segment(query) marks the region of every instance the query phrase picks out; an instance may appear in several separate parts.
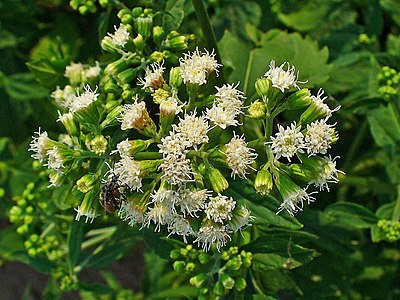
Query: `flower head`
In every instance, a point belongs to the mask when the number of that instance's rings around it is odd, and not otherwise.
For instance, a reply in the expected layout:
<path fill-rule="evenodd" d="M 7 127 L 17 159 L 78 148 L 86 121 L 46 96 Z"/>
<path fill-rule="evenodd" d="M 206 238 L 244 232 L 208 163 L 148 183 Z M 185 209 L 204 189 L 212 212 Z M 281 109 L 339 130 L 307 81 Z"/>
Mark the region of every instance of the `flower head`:
<path fill-rule="evenodd" d="M 122 110 L 121 115 L 118 119 L 119 122 L 121 122 L 121 129 L 124 130 L 131 129 L 133 128 L 137 130 L 142 130 L 147 126 L 151 125 L 151 120 L 147 111 L 145 101 L 138 102 L 136 97 L 135 102 L 131 104 L 126 104 L 122 106 Z"/>
<path fill-rule="evenodd" d="M 158 203 L 151 207 L 145 215 L 145 219 L 143 223 L 143 227 L 149 227 L 152 222 L 156 225 L 155 231 L 160 231 L 162 225 L 169 223 L 171 219 L 174 215 L 170 205 L 164 203 Z"/>
<path fill-rule="evenodd" d="M 275 137 L 271 137 L 271 147 L 272 151 L 275 155 L 275 159 L 278 160 L 281 156 L 287 158 L 290 162 L 290 158 L 297 152 L 303 153 L 305 151 L 301 150 L 305 147 L 303 134 L 299 131 L 301 130 L 301 126 L 297 126 L 295 121 L 293 122 L 290 127 L 285 128 L 278 124 L 278 128 L 279 132 L 277 133 Z"/>
<path fill-rule="evenodd" d="M 232 212 L 235 207 L 236 203 L 230 196 L 230 198 L 224 195 L 218 194 L 218 196 L 214 197 L 210 197 L 210 200 L 205 209 L 205 213 L 206 213 L 208 219 L 212 220 L 219 223 L 224 223 L 225 220 L 231 220 L 232 216 Z"/>
<path fill-rule="evenodd" d="M 329 193 L 329 188 L 328 183 L 338 183 L 339 179 L 338 180 L 339 173 L 344 174 L 344 172 L 336 168 L 336 160 L 338 157 L 333 158 L 333 160 L 330 156 L 328 157 L 324 157 L 320 163 L 321 169 L 320 167 L 320 172 L 315 172 L 314 174 L 314 178 L 308 183 L 311 184 L 315 184 L 313 185 L 323 191 L 326 187 L 326 189 Z"/>
<path fill-rule="evenodd" d="M 232 220 L 230 220 L 226 226 L 227 230 L 231 232 L 235 232 L 240 231 L 244 228 L 251 226 L 251 222 L 254 221 L 255 217 L 251 216 L 251 212 L 246 208 L 247 207 L 243 205 L 238 209 L 233 210 L 233 215 Z"/>
<path fill-rule="evenodd" d="M 95 93 L 97 92 L 97 86 L 94 91 L 93 91 L 89 85 L 85 85 L 84 88 L 85 92 L 81 94 L 80 95 L 78 91 L 77 97 L 76 95 L 74 99 L 70 104 L 69 107 L 70 112 L 75 112 L 80 110 L 88 106 L 92 103 L 96 101 L 99 95 L 99 94 Z"/>
<path fill-rule="evenodd" d="M 113 45 L 115 46 L 124 47 L 126 43 L 127 43 L 129 39 L 129 35 L 128 26 L 123 24 L 120 24 L 118 28 L 115 25 L 114 27 L 115 31 L 114 34 L 107 33 L 111 37 Z"/>
<path fill-rule="evenodd" d="M 118 179 L 122 186 L 127 186 L 131 191 L 136 190 L 140 190 L 142 184 L 140 174 L 140 163 L 134 160 L 128 156 L 122 156 L 120 160 L 115 164 L 114 168 L 114 172 L 118 177 Z"/>
<path fill-rule="evenodd" d="M 99 76 L 101 71 L 101 69 L 98 61 L 96 61 L 95 64 L 95 66 L 92 66 L 85 70 L 84 73 L 85 77 L 88 78 L 94 78 Z"/>
<path fill-rule="evenodd" d="M 193 147 L 197 150 L 197 145 L 208 142 L 208 138 L 207 133 L 209 129 L 208 123 L 204 116 L 196 117 L 196 112 L 191 113 L 189 116 L 186 112 L 183 119 L 179 119 L 180 121 L 178 125 L 173 125 L 174 130 L 179 134 L 181 139 L 183 140 L 186 147 Z"/>
<path fill-rule="evenodd" d="M 121 206 L 118 212 L 118 216 L 124 221 L 128 221 L 130 226 L 132 226 L 136 224 L 141 224 L 144 220 L 144 216 L 145 208 L 142 207 L 135 204 L 131 202 L 126 201 L 122 201 Z"/>
<path fill-rule="evenodd" d="M 46 157 L 47 153 L 48 150 L 51 149 L 51 145 L 50 140 L 46 131 L 45 131 L 41 133 L 41 128 L 39 128 L 38 132 L 34 133 L 38 136 L 32 136 L 32 141 L 30 145 L 29 151 L 32 151 L 36 153 L 32 154 L 32 158 L 39 160 L 41 162 L 43 162 Z"/>
<path fill-rule="evenodd" d="M 312 95 L 311 96 L 312 102 L 312 106 L 315 106 L 315 113 L 319 115 L 319 117 L 331 118 L 333 112 L 335 112 L 339 110 L 341 106 L 338 106 L 332 110 L 329 107 L 324 101 L 328 98 L 328 96 L 324 96 L 324 91 L 323 89 L 319 89 L 317 94 L 316 96 Z"/>
<path fill-rule="evenodd" d="M 168 227 L 168 231 L 170 231 L 168 237 L 173 234 L 175 234 L 183 236 L 183 239 L 186 244 L 187 242 L 186 236 L 190 236 L 194 234 L 194 232 L 190 225 L 189 221 L 187 220 L 183 217 L 179 215 L 174 215 L 171 221 L 169 222 Z"/>
<path fill-rule="evenodd" d="M 195 173 L 192 171 L 190 159 L 189 161 L 183 153 L 179 155 L 169 155 L 164 158 L 163 162 L 160 167 L 161 167 L 163 173 L 162 177 L 169 183 L 173 185 L 182 185 L 188 182 L 193 181 L 192 176 Z"/>
<path fill-rule="evenodd" d="M 232 171 L 231 176 L 235 177 L 237 175 L 242 178 L 246 178 L 246 170 L 249 168 L 256 170 L 250 166 L 255 160 L 257 156 L 253 149 L 248 147 L 243 135 L 241 136 L 237 136 L 236 133 L 229 143 L 225 145 L 225 150 L 226 160 L 229 167 Z"/>
<path fill-rule="evenodd" d="M 163 73 L 165 69 L 163 66 L 163 62 L 159 63 L 160 62 L 156 62 L 151 64 L 152 65 L 146 67 L 145 75 L 144 79 L 140 78 L 138 79 L 139 81 L 138 85 L 141 85 L 143 90 L 144 89 L 148 88 L 152 91 L 153 91 L 162 87 L 164 83 Z"/>
<path fill-rule="evenodd" d="M 225 246 L 231 239 L 227 231 L 225 226 L 218 224 L 207 224 L 202 226 L 201 226 L 199 230 L 196 235 L 198 237 L 194 241 L 195 244 L 197 242 L 198 246 L 202 245 L 201 246 L 204 251 L 209 251 L 212 245 L 215 245 L 218 251 L 219 251 L 221 247 Z"/>
<path fill-rule="evenodd" d="M 68 67 L 67 65 L 65 71 L 64 76 L 67 77 L 69 79 L 74 82 L 74 80 L 78 82 L 80 81 L 81 75 L 83 73 L 84 69 L 82 64 L 80 63 L 71 63 Z"/>
<path fill-rule="evenodd" d="M 334 125 L 328 125 L 325 119 L 321 119 L 307 125 L 307 132 L 305 136 L 305 144 L 307 148 L 307 152 L 310 156 L 315 155 L 319 153 L 322 154 L 326 154 L 328 149 L 329 149 L 333 140 L 334 128 L 333 130 Z"/>
<path fill-rule="evenodd" d="M 209 198 L 211 192 L 205 189 L 199 190 L 192 190 L 184 188 L 179 191 L 178 205 L 179 203 L 181 211 L 184 216 L 189 215 L 192 217 L 197 217 L 196 212 L 201 211 L 205 208 L 207 199 Z"/>
<path fill-rule="evenodd" d="M 287 89 L 293 87 L 300 89 L 298 85 L 297 86 L 298 80 L 298 72 L 296 75 L 295 67 L 290 65 L 288 62 L 284 62 L 281 66 L 277 67 L 275 65 L 275 61 L 272 59 L 269 65 L 270 69 L 266 72 L 264 76 L 272 82 L 272 86 L 277 88 L 283 92 Z M 287 70 L 283 69 L 287 63 Z M 303 82 L 298 82 L 301 83 Z"/>
<path fill-rule="evenodd" d="M 53 146 L 53 148 L 47 151 L 46 156 L 47 154 L 47 163 L 43 165 L 46 166 L 50 169 L 52 169 L 61 173 L 64 168 L 63 159 L 61 155 L 58 150 L 58 148 L 57 146 Z"/>

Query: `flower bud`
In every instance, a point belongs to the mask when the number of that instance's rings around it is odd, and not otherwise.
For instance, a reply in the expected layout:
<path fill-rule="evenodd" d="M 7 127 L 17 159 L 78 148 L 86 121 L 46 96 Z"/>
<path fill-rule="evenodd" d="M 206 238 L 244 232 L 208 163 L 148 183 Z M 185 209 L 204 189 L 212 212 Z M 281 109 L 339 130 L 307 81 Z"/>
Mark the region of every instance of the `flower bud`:
<path fill-rule="evenodd" d="M 124 18 L 122 17 L 126 15 L 131 15 L 131 11 L 128 9 L 122 9 L 117 13 L 117 17 L 120 19 Z"/>
<path fill-rule="evenodd" d="M 165 101 L 171 96 L 170 92 L 165 90 L 161 88 L 157 88 L 152 95 L 154 103 L 159 104 L 160 104 L 164 101 Z"/>
<path fill-rule="evenodd" d="M 259 169 L 258 173 L 257 173 L 254 185 L 256 191 L 262 195 L 267 195 L 269 194 L 273 187 L 273 183 L 272 176 L 266 164 L 260 171 Z"/>
<path fill-rule="evenodd" d="M 180 87 L 182 84 L 183 80 L 181 74 L 181 68 L 179 67 L 175 67 L 171 68 L 169 76 L 169 82 L 170 86 L 176 89 Z"/>
<path fill-rule="evenodd" d="M 234 286 L 237 291 L 239 291 L 239 292 L 244 290 L 247 286 L 246 280 L 242 277 L 237 277 L 235 281 L 235 285 Z"/>
<path fill-rule="evenodd" d="M 214 286 L 213 290 L 214 294 L 218 296 L 222 296 L 226 294 L 227 292 L 224 287 L 222 283 L 223 282 L 218 281 Z"/>
<path fill-rule="evenodd" d="M 220 281 L 224 287 L 225 289 L 229 290 L 233 288 L 235 284 L 235 280 L 227 274 L 223 273 L 220 277 Z"/>
<path fill-rule="evenodd" d="M 173 264 L 173 269 L 178 273 L 183 273 L 185 270 L 185 265 L 186 265 L 184 261 L 175 261 Z"/>
<path fill-rule="evenodd" d="M 98 201 L 95 202 L 95 195 L 97 195 L 97 191 L 96 193 L 93 189 L 89 191 L 85 194 L 82 203 L 74 210 L 78 213 L 77 214 L 75 218 L 76 221 L 79 221 L 82 216 L 86 217 L 85 222 L 86 224 L 90 219 L 92 223 L 93 221 L 96 216 L 96 208 L 94 208 L 94 202 L 98 204 Z"/>
<path fill-rule="evenodd" d="M 133 42 L 137 50 L 142 51 L 144 49 L 145 45 L 145 41 L 142 35 L 140 34 L 138 34 L 133 40 Z"/>
<path fill-rule="evenodd" d="M 94 102 L 93 102 L 87 106 L 80 109 L 74 112 L 74 117 L 76 117 L 79 122 L 83 124 L 98 124 L 98 122 L 100 117 L 95 100 Z"/>
<path fill-rule="evenodd" d="M 64 126 L 67 132 L 71 137 L 75 136 L 79 136 L 80 130 L 79 131 L 79 126 L 75 121 L 74 115 L 71 113 L 66 113 L 61 115 L 60 111 L 58 111 L 59 117 L 58 121 L 60 121 Z"/>
<path fill-rule="evenodd" d="M 165 37 L 165 33 L 163 28 L 159 26 L 155 26 L 154 28 L 153 26 L 153 38 L 154 42 L 158 45 L 160 45 L 162 41 L 163 41 Z"/>
<path fill-rule="evenodd" d="M 242 260 L 240 256 L 236 256 L 228 260 L 228 261 L 225 266 L 229 270 L 235 271 L 240 269 L 242 265 Z"/>
<path fill-rule="evenodd" d="M 103 129 L 108 127 L 117 125 L 119 123 L 117 118 L 120 116 L 122 109 L 122 107 L 118 105 L 119 106 L 114 107 L 107 115 L 105 119 L 101 124 L 100 127 Z M 119 103 L 118 101 L 117 103 Z"/>
<path fill-rule="evenodd" d="M 94 183 L 97 181 L 98 177 L 96 174 L 87 174 L 83 176 L 76 182 L 76 186 L 79 191 L 83 193 L 86 193 L 90 191 L 94 187 Z"/>
<path fill-rule="evenodd" d="M 121 84 L 125 84 L 131 82 L 134 78 L 135 80 L 138 70 L 135 68 L 129 68 L 121 72 L 117 75 L 117 81 Z"/>
<path fill-rule="evenodd" d="M 247 111 L 250 118 L 257 119 L 261 119 L 265 117 L 266 109 L 264 102 L 257 100 L 251 104 Z"/>
<path fill-rule="evenodd" d="M 271 81 L 268 79 L 264 77 L 260 78 L 258 78 L 255 83 L 255 89 L 257 93 L 260 97 L 268 97 L 270 92 L 271 86 Z"/>
<path fill-rule="evenodd" d="M 173 249 L 170 253 L 170 258 L 173 260 L 177 260 L 180 256 L 180 251 L 177 249 Z"/>
<path fill-rule="evenodd" d="M 104 91 L 107 93 L 120 94 L 122 91 L 120 87 L 113 82 L 111 81 L 110 81 L 106 83 L 104 87 Z"/>
<path fill-rule="evenodd" d="M 215 168 L 210 165 L 209 164 L 206 168 L 206 174 L 205 174 L 212 188 L 216 193 L 220 193 L 229 187 L 229 185 L 227 181 L 223 175 L 219 170 Z"/>
<path fill-rule="evenodd" d="M 141 7 L 136 7 L 132 9 L 132 13 L 133 17 L 137 18 L 138 17 L 143 13 L 143 8 Z"/>
<path fill-rule="evenodd" d="M 201 264 L 206 264 L 210 259 L 210 255 L 206 253 L 203 252 L 198 255 L 198 259 Z"/>
<path fill-rule="evenodd" d="M 158 51 L 154 51 L 151 55 L 150 53 L 149 59 L 148 57 L 149 62 L 160 62 L 164 59 L 164 55 L 163 53 Z"/>
<path fill-rule="evenodd" d="M 304 88 L 297 91 L 288 97 L 285 103 L 289 108 L 290 109 L 298 109 L 303 108 L 309 106 L 312 101 L 311 97 L 311 93 L 309 89 L 305 88 Z"/>
<path fill-rule="evenodd" d="M 53 170 L 51 170 L 48 176 L 49 176 L 49 180 L 50 184 L 48 187 L 52 186 L 57 187 L 61 185 L 64 179 L 62 175 L 59 171 Z"/>
<path fill-rule="evenodd" d="M 181 35 L 170 38 L 168 36 L 167 38 L 163 44 L 164 48 L 168 49 L 172 51 L 180 51 L 184 50 L 188 48 L 187 38 L 185 36 Z"/>
<path fill-rule="evenodd" d="M 109 5 L 109 1 L 111 0 L 99 0 L 99 3 L 102 8 L 104 8 L 108 6 Z"/>
<path fill-rule="evenodd" d="M 122 59 L 120 59 L 109 64 L 105 69 L 105 74 L 109 74 L 113 76 L 115 79 L 118 75 L 118 74 L 127 69 L 129 66 L 125 60 L 121 58 Z"/>
<path fill-rule="evenodd" d="M 118 49 L 114 44 L 111 37 L 110 36 L 106 36 L 102 39 L 101 43 L 101 47 L 104 51 L 112 53 L 117 53 L 118 51 Z"/>
<path fill-rule="evenodd" d="M 138 33 L 142 36 L 145 41 L 146 39 L 150 37 L 152 30 L 153 23 L 153 19 L 150 17 L 138 17 L 137 20 Z"/>
<path fill-rule="evenodd" d="M 195 276 L 190 278 L 189 283 L 199 289 L 203 287 L 207 282 L 208 278 L 206 274 L 205 273 L 201 273 Z"/>
<path fill-rule="evenodd" d="M 106 138 L 102 135 L 97 135 L 99 136 L 95 136 L 89 143 L 89 148 L 90 150 L 98 155 L 101 155 L 105 153 L 107 149 L 108 142 Z"/>

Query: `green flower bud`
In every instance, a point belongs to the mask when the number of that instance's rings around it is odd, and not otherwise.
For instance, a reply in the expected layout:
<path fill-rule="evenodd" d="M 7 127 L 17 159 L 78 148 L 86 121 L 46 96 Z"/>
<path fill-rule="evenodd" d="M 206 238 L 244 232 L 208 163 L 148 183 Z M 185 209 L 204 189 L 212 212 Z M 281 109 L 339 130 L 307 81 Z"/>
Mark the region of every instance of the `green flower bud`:
<path fill-rule="evenodd" d="M 219 170 L 215 168 L 210 165 L 209 165 L 207 166 L 206 167 L 206 175 L 209 182 L 212 188 L 216 193 L 220 193 L 225 190 L 229 187 L 229 185 L 227 181 L 223 175 Z"/>
<path fill-rule="evenodd" d="M 143 12 L 143 8 L 141 7 L 136 7 L 132 9 L 132 15 L 136 18 L 140 16 Z"/>
<path fill-rule="evenodd" d="M 267 195 L 269 194 L 273 187 L 273 183 L 272 176 L 266 164 L 261 170 L 259 170 L 256 176 L 255 182 L 254 184 L 256 191 L 262 195 Z"/>
<path fill-rule="evenodd" d="M 184 257 L 186 257 L 188 254 L 188 250 L 184 249 L 186 248 L 181 248 L 180 250 L 180 254 Z"/>
<path fill-rule="evenodd" d="M 76 122 L 74 117 L 73 113 L 67 113 L 61 114 L 59 111 L 59 117 L 58 121 L 62 121 L 61 122 L 64 126 L 67 132 L 71 137 L 75 136 L 79 136 L 80 131 L 79 126 Z"/>
<path fill-rule="evenodd" d="M 158 51 L 154 51 L 149 57 L 149 59 L 148 57 L 149 62 L 160 62 L 164 59 L 164 55 L 163 53 Z"/>
<path fill-rule="evenodd" d="M 200 253 L 197 257 L 201 265 L 202 264 L 206 264 L 208 261 L 209 263 L 210 257 L 211 256 L 206 253 L 202 252 L 203 253 Z"/>
<path fill-rule="evenodd" d="M 19 226 L 16 231 L 17 231 L 17 233 L 21 235 L 26 234 L 29 230 L 29 228 L 27 224 L 22 224 L 24 225 Z"/>
<path fill-rule="evenodd" d="M 181 68 L 179 67 L 175 67 L 171 68 L 169 76 L 169 82 L 170 86 L 176 89 L 177 89 L 182 85 L 183 81 L 181 74 Z"/>
<path fill-rule="evenodd" d="M 159 104 L 160 104 L 165 101 L 171 96 L 170 92 L 161 88 L 157 88 L 153 94 L 152 92 L 152 95 L 154 103 Z"/>
<path fill-rule="evenodd" d="M 306 107 L 310 105 L 312 101 L 311 97 L 311 93 L 308 88 L 304 88 L 302 89 L 301 89 L 289 96 L 285 103 L 289 108 L 290 109 L 298 109 Z"/>
<path fill-rule="evenodd" d="M 142 35 L 140 34 L 138 34 L 133 40 L 133 42 L 137 50 L 142 51 L 144 49 L 145 45 L 145 41 Z"/>
<path fill-rule="evenodd" d="M 185 268 L 185 271 L 188 272 L 193 272 L 196 268 L 196 264 L 191 262 L 187 263 L 187 264 Z"/>
<path fill-rule="evenodd" d="M 255 83 L 255 89 L 257 93 L 260 97 L 268 97 L 270 93 L 271 85 L 271 81 L 264 77 L 260 78 L 258 78 Z"/>
<path fill-rule="evenodd" d="M 32 257 L 35 257 L 37 254 L 37 250 L 35 248 L 32 248 L 28 249 L 28 255 Z"/>
<path fill-rule="evenodd" d="M 188 48 L 187 38 L 185 36 L 181 35 L 178 36 L 169 38 L 167 38 L 163 43 L 163 48 L 168 49 L 172 51 L 180 51 L 184 50 Z"/>
<path fill-rule="evenodd" d="M 32 214 L 34 212 L 34 208 L 31 206 L 27 206 L 25 210 L 25 213 L 30 214 Z"/>
<path fill-rule="evenodd" d="M 180 256 L 180 250 L 176 249 L 173 249 L 170 253 L 170 258 L 173 260 L 177 260 Z"/>
<path fill-rule="evenodd" d="M 61 173 L 55 170 L 51 170 L 48 176 L 49 176 L 49 180 L 51 184 L 50 186 L 52 186 L 57 187 L 61 185 L 64 180 L 64 178 Z"/>
<path fill-rule="evenodd" d="M 173 269 L 178 273 L 183 273 L 185 270 L 186 265 L 184 261 L 175 261 L 173 264 Z"/>
<path fill-rule="evenodd" d="M 227 251 L 223 251 L 221 254 L 221 259 L 226 261 L 230 259 L 230 253 Z"/>
<path fill-rule="evenodd" d="M 239 291 L 239 292 L 244 290 L 247 286 L 246 280 L 242 277 L 237 277 L 235 281 L 235 286 L 234 286 L 237 291 Z"/>
<path fill-rule="evenodd" d="M 225 266 L 229 270 L 235 271 L 233 270 L 239 270 L 241 268 L 242 264 L 242 260 L 240 256 L 236 256 L 228 260 L 228 261 Z"/>
<path fill-rule="evenodd" d="M 121 84 L 125 84 L 133 81 L 136 77 L 138 70 L 135 68 L 130 68 L 120 72 L 117 76 L 117 81 Z"/>
<path fill-rule="evenodd" d="M 137 20 L 138 33 L 142 36 L 144 40 L 146 40 L 150 37 L 152 30 L 153 23 L 153 19 L 150 17 L 138 17 Z"/>
<path fill-rule="evenodd" d="M 205 273 L 201 273 L 195 276 L 190 278 L 189 283 L 199 289 L 203 287 L 207 282 L 208 278 L 206 274 Z"/>
<path fill-rule="evenodd" d="M 78 190 L 83 193 L 86 193 L 93 189 L 95 181 L 96 182 L 98 178 L 99 177 L 95 174 L 87 174 L 83 176 L 78 180 L 77 179 L 76 185 Z"/>
<path fill-rule="evenodd" d="M 165 37 L 165 33 L 163 28 L 159 26 L 155 26 L 154 28 L 153 26 L 153 38 L 154 42 L 158 45 L 160 45 L 162 41 L 163 41 Z"/>
<path fill-rule="evenodd" d="M 120 19 L 121 19 L 126 15 L 131 15 L 131 11 L 128 9 L 122 9 L 117 13 L 117 17 Z"/>
<path fill-rule="evenodd" d="M 233 246 L 235 247 L 231 247 L 230 246 L 229 251 L 231 255 L 235 255 L 238 254 L 238 250 L 239 250 L 237 246 Z"/>
<path fill-rule="evenodd" d="M 111 81 L 110 81 L 106 83 L 104 87 L 104 91 L 108 93 L 119 94 L 123 91 L 121 89 L 118 85 Z"/>
<path fill-rule="evenodd" d="M 25 216 L 24 217 L 24 223 L 29 225 L 30 224 L 34 221 L 34 220 L 33 216 L 29 216 L 27 215 Z"/>
<path fill-rule="evenodd" d="M 112 53 L 118 53 L 118 49 L 119 50 L 114 44 L 112 41 L 112 38 L 110 36 L 106 36 L 102 39 L 101 43 L 101 47 L 104 51 Z"/>
<path fill-rule="evenodd" d="M 118 75 L 118 74 L 127 69 L 129 66 L 125 60 L 124 59 L 120 59 L 118 60 L 113 62 L 108 65 L 104 70 L 105 74 L 109 74 L 113 76 L 115 79 Z"/>
<path fill-rule="evenodd" d="M 261 119 L 265 117 L 266 110 L 265 103 L 261 101 L 257 100 L 251 104 L 247 111 L 250 118 L 257 119 Z"/>
<path fill-rule="evenodd" d="M 84 15 L 90 12 L 90 10 L 88 6 L 84 5 L 80 6 L 79 5 L 78 12 L 82 15 Z"/>
<path fill-rule="evenodd" d="M 99 3 L 102 8 L 104 8 L 108 6 L 109 4 L 109 0 L 99 0 Z"/>
<path fill-rule="evenodd" d="M 222 296 L 226 294 L 227 292 L 222 283 L 223 282 L 218 281 L 214 286 L 213 290 L 214 294 L 218 296 Z"/>
<path fill-rule="evenodd" d="M 235 284 L 235 280 L 227 274 L 223 273 L 220 277 L 220 281 L 224 287 L 225 289 L 229 290 L 233 288 Z"/>

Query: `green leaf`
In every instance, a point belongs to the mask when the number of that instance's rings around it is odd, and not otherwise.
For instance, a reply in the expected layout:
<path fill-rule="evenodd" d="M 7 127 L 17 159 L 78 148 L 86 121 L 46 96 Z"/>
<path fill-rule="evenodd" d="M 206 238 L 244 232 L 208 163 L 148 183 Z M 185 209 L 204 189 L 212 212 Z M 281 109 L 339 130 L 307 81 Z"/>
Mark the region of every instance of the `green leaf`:
<path fill-rule="evenodd" d="M 398 25 L 400 25 L 400 2 L 396 0 L 380 0 L 380 3 L 381 5 L 387 12 L 397 24 Z"/>
<path fill-rule="evenodd" d="M 284 62 L 288 62 L 296 67 L 299 72 L 299 80 L 308 81 L 304 86 L 312 87 L 322 85 L 328 78 L 332 67 L 327 63 L 329 54 L 327 46 L 319 50 L 317 42 L 308 37 L 304 38 L 299 33 L 289 33 L 275 29 L 269 31 L 262 35 L 260 45 L 255 49 L 251 50 L 227 31 L 220 43 L 222 57 L 224 58 L 223 63 L 235 69 L 229 78 L 233 82 L 240 80 L 243 84 L 243 88 L 246 95 L 252 95 L 255 90 L 253 84 L 257 78 L 262 77 L 269 68 L 269 64 L 271 60 L 275 60 L 278 65 Z"/>
<path fill-rule="evenodd" d="M 42 85 L 50 89 L 55 89 L 56 85 L 65 80 L 63 76 L 63 72 L 61 72 L 53 66 L 53 64 L 47 59 L 38 59 L 27 63 L 27 65 L 30 70 L 36 77 Z M 64 67 L 65 69 L 66 63 Z"/>
<path fill-rule="evenodd" d="M 370 228 L 377 223 L 378 219 L 372 211 L 361 205 L 353 203 L 347 202 L 341 202 L 330 205 L 326 208 L 325 213 L 329 216 L 335 218 L 335 222 L 342 225 L 349 226 L 355 228 Z"/>
<path fill-rule="evenodd" d="M 0 73 L 1 79 L 0 81 L 6 92 L 10 97 L 16 100 L 27 100 L 44 98 L 48 97 L 49 92 L 38 83 L 34 75 L 30 73 L 21 73 L 12 75 L 7 77 Z"/>
<path fill-rule="evenodd" d="M 398 112 L 394 110 L 393 106 L 383 106 L 375 110 L 374 110 L 367 114 L 367 117 L 371 132 L 372 135 L 377 145 L 381 147 L 393 147 L 400 144 L 400 126 L 398 116 Z"/>
<path fill-rule="evenodd" d="M 83 232 L 84 222 L 82 221 L 72 221 L 67 238 L 68 250 L 69 266 L 71 271 L 75 269 L 74 268 L 78 261 L 81 253 L 81 246 L 83 238 Z"/>
<path fill-rule="evenodd" d="M 170 32 L 170 31 L 178 29 L 182 22 L 184 17 L 184 10 L 185 0 L 168 0 L 166 4 L 165 12 L 163 16 L 163 25 L 165 32 Z"/>
<path fill-rule="evenodd" d="M 25 248 L 23 244 L 23 240 L 21 236 L 16 232 L 15 227 L 8 227 L 0 232 L 0 256 L 4 259 L 9 260 L 11 261 L 16 259 L 15 257 L 16 253 L 25 251 Z"/>

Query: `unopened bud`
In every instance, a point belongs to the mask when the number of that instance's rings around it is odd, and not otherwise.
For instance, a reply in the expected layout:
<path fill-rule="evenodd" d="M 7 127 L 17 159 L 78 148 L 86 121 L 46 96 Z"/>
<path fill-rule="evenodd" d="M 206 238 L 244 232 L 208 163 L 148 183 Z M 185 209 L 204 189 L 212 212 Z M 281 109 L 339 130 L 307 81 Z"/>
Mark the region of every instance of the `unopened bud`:
<path fill-rule="evenodd" d="M 227 274 L 223 273 L 220 277 L 220 280 L 225 289 L 229 290 L 233 288 L 235 283 L 235 280 Z"/>
<path fill-rule="evenodd" d="M 198 255 L 198 259 L 201 264 L 206 264 L 210 259 L 210 255 L 206 253 L 202 252 L 204 253 L 201 253 Z"/>
<path fill-rule="evenodd" d="M 97 181 L 98 177 L 96 174 L 87 174 L 83 176 L 76 182 L 76 186 L 79 191 L 83 193 L 86 193 L 90 191 L 94 187 L 94 183 Z"/>
<path fill-rule="evenodd" d="M 97 135 L 99 136 L 95 136 L 89 143 L 89 149 L 98 155 L 100 155 L 104 154 L 107 149 L 108 142 L 106 138 L 102 135 Z"/>
<path fill-rule="evenodd" d="M 170 86 L 177 89 L 178 88 L 182 85 L 183 80 L 181 74 L 181 68 L 179 67 L 173 67 L 175 68 L 171 68 L 169 76 L 169 82 Z"/>
<path fill-rule="evenodd" d="M 206 175 L 210 184 L 212 188 L 216 193 L 220 193 L 225 190 L 229 187 L 229 185 L 227 181 L 221 172 L 217 169 L 209 165 L 206 169 Z"/>
<path fill-rule="evenodd" d="M 138 17 L 143 13 L 143 8 L 141 7 L 136 7 L 132 9 L 132 15 L 137 18 Z"/>
<path fill-rule="evenodd" d="M 181 35 L 170 38 L 167 38 L 164 42 L 164 48 L 166 48 L 172 51 L 180 51 L 184 50 L 188 48 L 187 38 L 185 36 Z"/>
<path fill-rule="evenodd" d="M 175 271 L 179 273 L 183 273 L 185 270 L 185 265 L 186 265 L 184 261 L 176 261 L 173 263 L 173 267 Z"/>
<path fill-rule="evenodd" d="M 268 79 L 264 77 L 260 78 L 258 78 L 255 83 L 255 89 L 257 93 L 260 97 L 268 97 L 270 93 L 271 85 L 271 81 Z"/>
<path fill-rule="evenodd" d="M 138 33 L 142 36 L 144 40 L 146 40 L 150 37 L 152 30 L 153 23 L 153 19 L 150 17 L 138 17 L 137 20 Z"/>
<path fill-rule="evenodd" d="M 142 35 L 140 34 L 138 34 L 133 40 L 133 42 L 137 50 L 142 51 L 144 49 L 145 45 L 145 41 Z"/>
<path fill-rule="evenodd" d="M 242 277 L 237 277 L 239 278 L 236 278 L 234 287 L 235 287 L 236 290 L 239 291 L 239 292 L 244 290 L 247 286 L 246 280 Z"/>
<path fill-rule="evenodd" d="M 165 33 L 163 28 L 159 26 L 155 26 L 154 28 L 153 26 L 153 38 L 154 42 L 158 45 L 160 45 L 162 41 L 163 41 L 165 37 Z"/>
<path fill-rule="evenodd" d="M 117 79 L 120 84 L 125 84 L 133 81 L 134 78 L 135 80 L 138 70 L 135 68 L 130 68 L 123 71 L 118 74 Z"/>
<path fill-rule="evenodd" d="M 190 262 L 185 266 L 185 271 L 187 272 L 191 272 L 195 270 L 196 269 L 196 265 L 194 263 Z"/>
<path fill-rule="evenodd" d="M 203 287 L 207 282 L 208 278 L 206 274 L 205 273 L 201 273 L 195 276 L 190 278 L 189 283 L 199 289 Z"/>
<path fill-rule="evenodd" d="M 222 296 L 226 294 L 227 292 L 224 287 L 222 283 L 223 282 L 218 281 L 214 286 L 213 290 L 214 294 L 218 296 Z"/>
<path fill-rule="evenodd" d="M 113 62 L 108 65 L 105 69 L 105 74 L 109 74 L 113 76 L 115 79 L 118 75 L 118 74 L 127 69 L 129 66 L 125 60 L 124 59 L 120 59 L 118 60 Z"/>
<path fill-rule="evenodd" d="M 272 189 L 273 187 L 273 183 L 272 176 L 270 172 L 267 167 L 268 166 L 264 166 L 261 170 L 259 170 L 256 176 L 255 182 L 254 184 L 256 191 L 262 195 L 268 195 Z"/>
<path fill-rule="evenodd" d="M 173 249 L 170 253 L 170 258 L 173 260 L 177 260 L 180 256 L 180 251 L 177 249 Z"/>
<path fill-rule="evenodd" d="M 290 108 L 288 109 L 298 109 L 303 108 L 309 106 L 312 101 L 311 97 L 311 93 L 309 89 L 305 88 L 304 88 L 297 91 L 288 97 L 288 98 L 285 104 Z"/>

